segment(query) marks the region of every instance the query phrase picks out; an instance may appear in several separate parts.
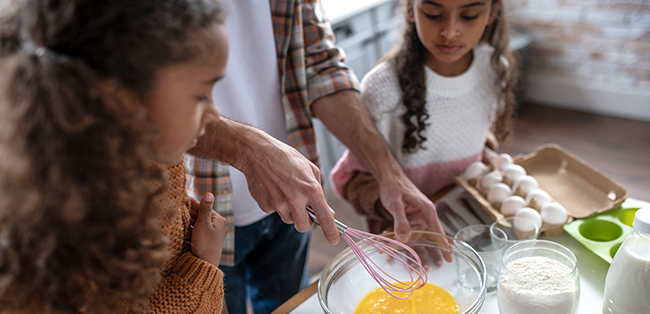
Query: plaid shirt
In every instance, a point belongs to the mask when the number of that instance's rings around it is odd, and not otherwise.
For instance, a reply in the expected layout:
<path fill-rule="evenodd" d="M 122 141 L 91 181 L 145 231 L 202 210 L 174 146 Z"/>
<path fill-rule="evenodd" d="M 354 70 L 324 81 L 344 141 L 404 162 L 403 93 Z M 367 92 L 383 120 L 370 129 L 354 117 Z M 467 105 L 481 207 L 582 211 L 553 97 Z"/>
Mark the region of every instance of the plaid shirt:
<path fill-rule="evenodd" d="M 318 166 L 320 163 L 312 121 L 310 106 L 315 99 L 348 89 L 358 89 L 357 79 L 351 71 L 344 63 L 345 53 L 334 45 L 334 36 L 331 26 L 324 13 L 320 0 L 270 0 L 272 19 L 280 77 L 283 104 L 289 144 Z M 215 196 L 214 209 L 227 219 L 229 231 L 226 237 L 222 254 L 221 265 L 230 266 L 234 265 L 234 223 L 232 203 L 232 187 L 227 164 L 188 155 L 185 158 L 188 194 L 198 199 L 207 192 L 212 192 Z"/>

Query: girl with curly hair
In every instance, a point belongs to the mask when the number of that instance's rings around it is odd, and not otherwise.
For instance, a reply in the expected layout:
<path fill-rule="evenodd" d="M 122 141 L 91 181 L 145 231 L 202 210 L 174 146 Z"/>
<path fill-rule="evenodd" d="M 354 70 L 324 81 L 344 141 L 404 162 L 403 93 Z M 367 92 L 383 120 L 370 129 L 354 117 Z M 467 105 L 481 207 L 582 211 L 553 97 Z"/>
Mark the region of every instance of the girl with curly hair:
<path fill-rule="evenodd" d="M 0 313 L 123 313 L 127 312 L 180 313 L 220 313 L 223 299 L 222 272 L 217 268 L 226 231 L 225 220 L 212 210 L 213 195 L 206 195 L 201 202 L 189 199 L 185 191 L 183 156 L 185 151 L 196 145 L 207 124 L 217 119 L 219 114 L 210 97 L 211 87 L 224 73 L 228 49 L 222 9 L 218 3 L 210 0 L 139 1 L 51 0 L 18 1 L 19 7 L 3 18 L 0 28 Z"/>
<path fill-rule="evenodd" d="M 508 48 L 509 38 L 503 0 L 404 0 L 405 30 L 400 45 L 363 78 L 361 85 L 362 96 L 373 120 L 407 175 L 424 194 L 431 197 L 453 182 L 452 176 L 460 174 L 472 162 L 494 158 L 495 152 L 486 146 L 486 138 L 495 150 L 499 141 L 504 141 L 510 133 L 514 102 L 513 89 L 517 79 L 516 61 Z M 392 217 L 379 202 L 377 184 L 352 154 L 346 152 L 331 173 L 334 188 L 355 206 L 356 210 L 366 216 L 371 231 L 379 233 L 392 225 Z"/>

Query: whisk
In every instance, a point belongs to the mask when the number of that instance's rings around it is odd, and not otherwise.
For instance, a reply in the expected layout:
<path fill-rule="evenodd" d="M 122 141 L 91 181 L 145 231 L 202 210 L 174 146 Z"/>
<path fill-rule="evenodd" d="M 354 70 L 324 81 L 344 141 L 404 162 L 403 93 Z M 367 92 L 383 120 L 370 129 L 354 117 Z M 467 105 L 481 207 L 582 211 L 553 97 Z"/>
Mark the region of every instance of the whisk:
<path fill-rule="evenodd" d="M 351 228 L 336 219 L 335 223 L 342 239 L 346 242 L 361 264 L 375 281 L 390 295 L 399 299 L 407 299 L 412 295 L 413 291 L 424 286 L 428 280 L 427 273 L 417 253 L 409 246 L 396 240 Z M 410 278 L 410 282 L 401 281 L 392 276 L 378 266 L 363 250 L 357 243 L 355 239 L 359 241 L 375 248 L 380 252 L 384 253 L 403 264 L 407 270 Z M 319 224 L 319 223 L 312 208 L 308 206 L 307 210 L 314 223 Z M 399 248 L 403 249 L 411 255 L 402 252 Z M 385 243 L 394 244 L 397 248 L 387 244 Z"/>

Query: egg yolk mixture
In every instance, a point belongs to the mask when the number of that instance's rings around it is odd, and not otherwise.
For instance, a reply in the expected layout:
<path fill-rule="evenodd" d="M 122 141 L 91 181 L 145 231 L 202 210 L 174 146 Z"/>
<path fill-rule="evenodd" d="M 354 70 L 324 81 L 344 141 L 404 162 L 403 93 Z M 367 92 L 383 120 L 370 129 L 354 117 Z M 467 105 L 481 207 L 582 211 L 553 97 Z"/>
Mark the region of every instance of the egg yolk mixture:
<path fill-rule="evenodd" d="M 407 299 L 402 300 L 391 296 L 383 288 L 378 288 L 372 291 L 360 302 L 355 311 L 355 314 L 447 314 L 456 314 L 460 313 L 460 307 L 450 293 L 442 288 L 428 283 L 420 289 L 413 291 L 412 295 Z"/>

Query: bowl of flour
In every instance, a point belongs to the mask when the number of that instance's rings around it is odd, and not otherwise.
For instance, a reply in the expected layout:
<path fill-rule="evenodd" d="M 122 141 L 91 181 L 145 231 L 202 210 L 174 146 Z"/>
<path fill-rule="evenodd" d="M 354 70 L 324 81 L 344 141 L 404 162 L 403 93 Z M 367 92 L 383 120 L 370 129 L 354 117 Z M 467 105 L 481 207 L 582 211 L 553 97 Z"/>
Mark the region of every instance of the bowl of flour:
<path fill-rule="evenodd" d="M 578 312 L 580 289 L 577 260 L 574 254 L 567 248 L 555 242 L 543 240 L 530 240 L 518 243 L 507 249 L 503 255 L 497 291 L 497 297 L 499 308 L 501 314 L 574 314 Z"/>

